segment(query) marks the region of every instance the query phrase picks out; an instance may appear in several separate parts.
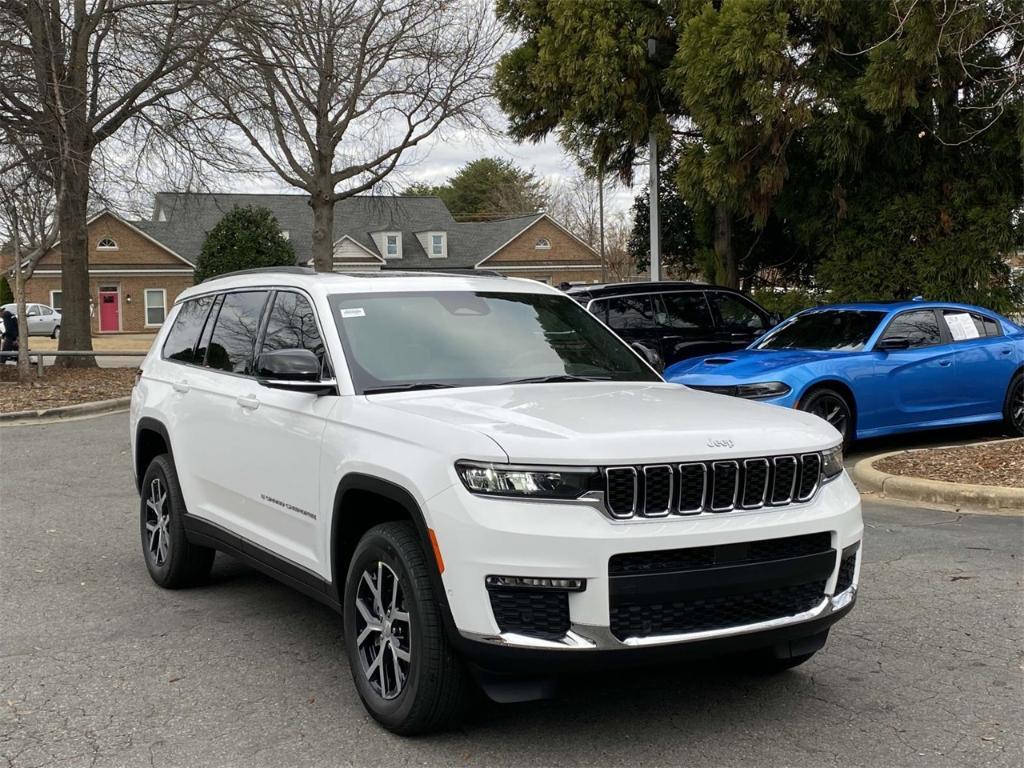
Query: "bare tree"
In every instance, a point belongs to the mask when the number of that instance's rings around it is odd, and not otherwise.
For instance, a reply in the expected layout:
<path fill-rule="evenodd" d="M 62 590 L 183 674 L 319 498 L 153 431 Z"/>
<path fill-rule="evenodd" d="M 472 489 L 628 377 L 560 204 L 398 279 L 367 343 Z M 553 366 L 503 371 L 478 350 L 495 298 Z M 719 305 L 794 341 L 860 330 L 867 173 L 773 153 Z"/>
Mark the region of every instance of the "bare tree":
<path fill-rule="evenodd" d="M 486 123 L 492 66 L 499 52 L 500 29 L 489 6 L 480 0 L 254 0 L 226 25 L 216 47 L 218 61 L 205 72 L 203 93 L 197 97 L 197 109 L 209 117 L 230 122 L 280 178 L 311 196 L 314 264 L 319 271 L 331 271 L 334 203 L 373 188 L 395 170 L 406 151 L 450 126 L 479 127 Z"/>
<path fill-rule="evenodd" d="M 10 134 L 33 139 L 20 144 L 34 149 L 22 158 L 49 187 L 62 189 L 57 213 L 62 255 L 62 330 L 59 349 L 92 349 L 89 316 L 89 290 L 86 222 L 90 191 L 90 173 L 97 148 L 127 126 L 155 135 L 168 134 L 175 123 L 159 107 L 181 91 L 203 65 L 203 54 L 219 25 L 240 0 L 1 0 L 0 17 L 0 128 Z M 63 358 L 70 365 L 95 365 L 93 358 Z"/>

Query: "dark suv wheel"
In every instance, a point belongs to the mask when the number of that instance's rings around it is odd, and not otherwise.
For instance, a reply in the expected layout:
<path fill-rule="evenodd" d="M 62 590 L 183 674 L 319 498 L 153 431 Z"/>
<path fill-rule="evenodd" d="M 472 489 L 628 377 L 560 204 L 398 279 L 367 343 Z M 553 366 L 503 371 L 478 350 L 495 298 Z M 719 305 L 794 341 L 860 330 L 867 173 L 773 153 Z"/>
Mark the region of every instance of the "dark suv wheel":
<path fill-rule="evenodd" d="M 147 468 L 142 482 L 140 505 L 140 520 L 141 540 L 146 566 L 153 580 L 162 587 L 173 589 L 193 585 L 200 582 L 208 575 L 215 556 L 215 550 L 189 543 L 183 525 L 185 506 L 175 468 L 169 456 L 165 454 L 155 457 Z"/>
<path fill-rule="evenodd" d="M 413 524 L 405 522 L 389 522 L 370 529 L 359 542 L 348 569 L 344 599 L 344 635 L 353 681 L 366 708 L 375 719 L 394 733 L 408 735 L 441 729 L 458 723 L 472 690 L 468 674 L 448 642 L 423 551 Z"/>

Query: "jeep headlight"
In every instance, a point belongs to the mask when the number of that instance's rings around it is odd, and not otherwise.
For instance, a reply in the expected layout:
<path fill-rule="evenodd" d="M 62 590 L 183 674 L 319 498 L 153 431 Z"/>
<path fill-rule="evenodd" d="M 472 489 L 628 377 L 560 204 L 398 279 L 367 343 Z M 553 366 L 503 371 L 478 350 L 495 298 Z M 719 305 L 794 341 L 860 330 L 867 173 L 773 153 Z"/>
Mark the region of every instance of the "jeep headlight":
<path fill-rule="evenodd" d="M 842 445 L 840 445 L 822 452 L 822 482 L 828 482 L 834 479 L 840 475 L 844 469 Z"/>
<path fill-rule="evenodd" d="M 472 493 L 482 495 L 571 500 L 596 487 L 600 479 L 599 470 L 595 467 L 551 467 L 520 465 L 509 465 L 464 461 L 458 461 L 455 466 L 462 483 Z"/>

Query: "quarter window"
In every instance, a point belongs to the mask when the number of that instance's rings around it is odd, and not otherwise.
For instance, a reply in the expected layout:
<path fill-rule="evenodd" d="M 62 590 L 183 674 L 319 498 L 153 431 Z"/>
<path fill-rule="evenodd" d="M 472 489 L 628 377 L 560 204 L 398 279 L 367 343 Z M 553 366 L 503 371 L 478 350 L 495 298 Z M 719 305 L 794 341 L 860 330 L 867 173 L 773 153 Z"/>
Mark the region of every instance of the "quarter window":
<path fill-rule="evenodd" d="M 747 333 L 766 330 L 765 318 L 747 301 L 732 294 L 716 292 L 708 292 L 708 300 L 716 311 L 721 328 L 726 331 Z"/>
<path fill-rule="evenodd" d="M 316 354 L 323 366 L 325 349 L 316 321 L 313 309 L 305 297 L 296 293 L 283 291 L 276 293 L 272 309 L 270 313 L 261 352 L 265 353 L 286 349 L 304 348 Z"/>
<path fill-rule="evenodd" d="M 250 374 L 252 370 L 254 348 L 259 329 L 264 306 L 268 295 L 266 291 L 228 293 L 224 297 L 214 327 L 206 354 L 205 366 L 215 369 L 240 374 Z"/>
<path fill-rule="evenodd" d="M 145 326 L 159 326 L 164 322 L 166 314 L 166 291 L 163 289 L 145 289 L 144 293 L 145 311 Z"/>
<path fill-rule="evenodd" d="M 905 337 L 909 340 L 911 349 L 941 344 L 942 339 L 938 322 L 935 313 L 931 310 L 919 310 L 904 313 L 896 317 L 890 324 L 884 334 L 883 338 Z"/>
<path fill-rule="evenodd" d="M 188 363 L 197 363 L 196 352 L 196 346 L 213 302 L 213 297 L 204 296 L 199 298 L 184 302 L 179 309 L 163 348 L 163 355 L 165 359 Z"/>

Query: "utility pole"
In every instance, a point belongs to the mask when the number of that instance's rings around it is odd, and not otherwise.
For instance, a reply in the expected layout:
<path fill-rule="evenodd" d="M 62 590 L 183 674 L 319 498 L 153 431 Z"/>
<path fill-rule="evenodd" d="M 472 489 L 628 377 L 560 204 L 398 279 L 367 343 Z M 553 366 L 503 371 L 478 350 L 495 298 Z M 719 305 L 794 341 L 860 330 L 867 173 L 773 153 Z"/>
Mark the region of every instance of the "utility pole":
<path fill-rule="evenodd" d="M 649 134 L 649 160 L 650 166 L 649 189 L 650 245 L 650 281 L 658 281 L 660 277 L 660 228 L 658 206 L 659 173 L 658 168 L 657 140 L 653 125 Z M 648 53 L 649 59 L 654 60 L 656 47 L 656 41 L 653 37 L 648 39 Z"/>
<path fill-rule="evenodd" d="M 603 157 L 599 163 L 598 173 L 599 193 L 599 232 L 601 271 L 601 283 L 607 282 L 607 264 L 605 235 L 604 212 L 604 161 Z"/>

